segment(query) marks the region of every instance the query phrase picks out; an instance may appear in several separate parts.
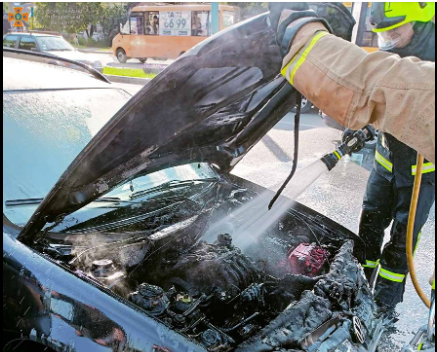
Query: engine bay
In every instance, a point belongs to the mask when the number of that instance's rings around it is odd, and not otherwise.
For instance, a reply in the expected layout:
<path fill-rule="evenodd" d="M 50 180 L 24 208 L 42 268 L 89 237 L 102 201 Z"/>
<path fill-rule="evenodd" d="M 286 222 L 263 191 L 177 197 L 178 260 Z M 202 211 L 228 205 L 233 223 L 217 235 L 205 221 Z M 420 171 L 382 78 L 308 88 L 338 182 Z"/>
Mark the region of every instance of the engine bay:
<path fill-rule="evenodd" d="M 213 236 L 203 236 L 216 220 L 254 198 L 256 193 L 234 185 L 223 194 L 212 187 L 208 190 L 217 196 L 214 203 L 202 204 L 201 212 L 191 200 L 186 207 L 179 207 L 184 215 L 171 225 L 163 224 L 146 234 L 132 231 L 125 239 L 92 246 L 77 245 L 73 248 L 68 265 L 76 274 L 112 291 L 171 329 L 202 345 L 209 352 L 241 351 L 317 351 L 314 344 L 356 344 L 356 352 L 368 344 L 372 337 L 374 310 L 370 289 L 355 254 L 354 239 L 336 233 L 298 212 L 289 212 L 256 241 L 242 249 L 235 243 L 232 233 L 217 233 Z"/>

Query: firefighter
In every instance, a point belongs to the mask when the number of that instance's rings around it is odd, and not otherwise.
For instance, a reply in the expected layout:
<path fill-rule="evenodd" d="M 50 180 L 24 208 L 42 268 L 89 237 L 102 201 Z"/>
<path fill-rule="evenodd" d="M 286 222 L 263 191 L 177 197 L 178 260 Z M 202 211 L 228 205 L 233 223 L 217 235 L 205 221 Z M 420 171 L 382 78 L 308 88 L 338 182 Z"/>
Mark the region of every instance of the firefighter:
<path fill-rule="evenodd" d="M 408 267 L 406 255 L 406 242 L 409 211 L 416 170 L 417 152 L 387 133 L 381 132 L 378 139 L 374 168 L 370 176 L 364 200 L 359 232 L 367 247 L 367 262 L 365 266 L 366 275 L 370 283 L 375 270 L 379 268 L 379 274 L 376 280 L 375 299 L 382 311 L 392 311 L 398 303 L 402 302 L 405 289 Z M 370 23 L 378 34 L 380 50 L 397 54 L 402 57 L 414 56 L 427 61 L 435 61 L 435 24 L 429 15 L 422 17 L 418 14 L 410 18 L 406 16 L 417 10 L 425 9 L 415 3 L 372 3 Z M 429 162 L 425 162 L 423 179 L 415 226 L 415 244 L 419 240 L 421 229 L 425 224 L 435 200 L 435 166 Z M 385 231 L 393 221 L 390 241 L 381 252 Z M 343 138 L 347 138 L 354 131 L 346 129 Z"/>
<path fill-rule="evenodd" d="M 370 124 L 382 131 L 387 132 L 419 152 L 435 164 L 435 64 L 415 58 L 402 58 L 391 53 L 384 52 L 368 53 L 355 45 L 330 34 L 332 30 L 328 22 L 309 10 L 305 3 L 270 3 L 270 20 L 283 56 L 283 66 L 281 72 L 288 81 L 301 93 L 327 114 L 343 126 L 356 130 Z M 423 8 L 423 3 L 411 3 L 419 8 L 413 21 L 420 21 L 422 17 L 429 20 L 433 18 L 435 13 L 435 3 L 429 3 Z"/>

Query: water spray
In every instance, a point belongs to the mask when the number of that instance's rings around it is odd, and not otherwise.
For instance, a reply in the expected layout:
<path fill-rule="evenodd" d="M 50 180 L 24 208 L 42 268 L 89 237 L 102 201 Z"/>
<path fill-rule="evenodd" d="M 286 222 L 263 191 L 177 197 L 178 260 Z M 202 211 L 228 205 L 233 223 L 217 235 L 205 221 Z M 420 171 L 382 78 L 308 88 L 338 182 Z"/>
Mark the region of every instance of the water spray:
<path fill-rule="evenodd" d="M 298 174 L 308 176 L 306 177 L 297 177 L 293 187 L 299 191 L 293 191 L 293 197 L 296 197 L 304 191 L 322 175 L 326 172 L 328 172 L 332 170 L 344 156 L 351 154 L 362 149 L 367 141 L 373 139 L 373 135 L 369 129 L 365 128 L 365 129 L 356 131 L 350 136 L 335 150 L 331 153 L 327 154 L 317 161 L 306 168 L 302 169 Z M 269 210 L 271 210 L 273 206 L 288 184 L 294 176 L 294 172 L 292 172 L 270 203 L 269 206 Z"/>

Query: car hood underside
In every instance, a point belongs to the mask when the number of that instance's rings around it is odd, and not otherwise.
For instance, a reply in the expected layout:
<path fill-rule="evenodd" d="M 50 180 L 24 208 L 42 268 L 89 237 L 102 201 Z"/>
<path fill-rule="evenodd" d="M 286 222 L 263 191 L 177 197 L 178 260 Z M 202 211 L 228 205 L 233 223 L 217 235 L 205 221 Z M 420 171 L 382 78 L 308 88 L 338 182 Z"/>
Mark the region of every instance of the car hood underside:
<path fill-rule="evenodd" d="M 234 26 L 206 40 L 186 53 L 148 84 L 111 119 L 75 159 L 40 205 L 19 236 L 20 241 L 32 243 L 45 225 L 79 209 L 118 186 L 136 177 L 166 168 L 189 163 L 204 162 L 214 165 L 221 172 L 228 173 L 272 127 L 289 112 L 296 102 L 296 90 L 279 74 L 282 64 L 282 57 L 276 41 L 275 32 L 270 28 L 268 13 Z M 322 10 L 329 5 L 320 2 Z"/>
<path fill-rule="evenodd" d="M 59 216 L 73 212 L 106 193 L 114 187 L 142 174 L 147 174 L 167 167 L 196 162 L 207 162 L 216 166 L 223 172 L 230 171 L 237 163 L 290 109 L 294 103 L 294 89 L 278 74 L 281 67 L 281 56 L 273 33 L 268 24 L 268 15 L 263 15 L 210 38 L 188 52 L 142 89 L 129 103 L 124 106 L 94 138 L 69 167 L 46 198 L 22 232 L 19 238 L 26 242 L 35 236 L 47 222 L 55 221 Z"/>

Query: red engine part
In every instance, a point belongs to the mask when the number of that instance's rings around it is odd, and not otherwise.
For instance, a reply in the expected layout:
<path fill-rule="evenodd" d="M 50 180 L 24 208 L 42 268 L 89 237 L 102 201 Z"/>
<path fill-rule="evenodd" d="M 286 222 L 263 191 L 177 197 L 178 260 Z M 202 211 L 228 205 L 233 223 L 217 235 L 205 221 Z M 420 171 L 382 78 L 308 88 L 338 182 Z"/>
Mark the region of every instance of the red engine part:
<path fill-rule="evenodd" d="M 314 244 L 302 244 L 292 251 L 288 258 L 292 274 L 303 275 L 311 277 L 315 277 L 319 275 L 324 266 L 328 260 L 330 253 L 313 243 Z"/>

